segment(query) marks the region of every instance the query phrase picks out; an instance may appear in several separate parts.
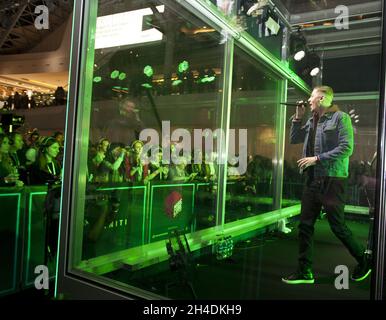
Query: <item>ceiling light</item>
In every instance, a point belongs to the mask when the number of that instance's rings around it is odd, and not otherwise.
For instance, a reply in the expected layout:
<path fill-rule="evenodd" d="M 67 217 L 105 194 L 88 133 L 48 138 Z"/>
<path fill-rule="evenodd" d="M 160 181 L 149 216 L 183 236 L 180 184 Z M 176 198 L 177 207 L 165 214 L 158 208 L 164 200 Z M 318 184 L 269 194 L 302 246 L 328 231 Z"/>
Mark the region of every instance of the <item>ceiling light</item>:
<path fill-rule="evenodd" d="M 300 61 L 305 57 L 307 49 L 306 48 L 306 40 L 303 34 L 299 31 L 291 35 L 290 42 L 290 52 L 292 56 L 293 54 L 295 61 Z"/>
<path fill-rule="evenodd" d="M 310 75 L 314 77 L 318 75 L 320 72 L 320 57 L 315 53 L 311 53 L 308 60 L 308 66 L 310 71 Z"/>
<path fill-rule="evenodd" d="M 294 58 L 297 62 L 298 61 L 302 60 L 305 56 L 306 55 L 305 50 L 301 50 L 297 52 L 296 52 L 294 56 Z"/>

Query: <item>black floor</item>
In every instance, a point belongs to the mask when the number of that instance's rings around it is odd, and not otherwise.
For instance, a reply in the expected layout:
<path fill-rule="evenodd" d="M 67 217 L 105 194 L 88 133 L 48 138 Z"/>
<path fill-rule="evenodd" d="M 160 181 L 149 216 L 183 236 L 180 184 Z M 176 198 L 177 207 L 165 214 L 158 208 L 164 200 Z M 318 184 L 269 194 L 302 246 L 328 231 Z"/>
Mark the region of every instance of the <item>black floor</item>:
<path fill-rule="evenodd" d="M 253 239 L 247 242 L 238 243 L 235 247 L 232 259 L 218 261 L 213 256 L 209 256 L 196 259 L 196 263 L 194 276 L 190 278 L 198 299 L 241 299 L 245 300 L 258 299 L 266 300 L 297 299 L 333 300 L 340 299 L 355 300 L 359 299 L 365 300 L 370 298 L 370 277 L 362 282 L 357 283 L 350 281 L 348 290 L 339 290 L 334 287 L 335 280 L 338 275 L 334 274 L 335 267 L 339 265 L 345 265 L 351 270 L 356 266 L 355 261 L 331 232 L 327 220 L 317 221 L 315 235 L 314 268 L 316 282 L 312 285 L 289 285 L 282 282 L 281 277 L 287 275 L 296 269 L 297 250 L 297 227 L 293 225 L 293 231 L 288 235 L 271 235 Z M 161 295 L 167 295 L 174 299 L 192 299 L 193 295 L 187 285 L 180 284 L 170 287 L 167 293 L 165 289 L 166 283 L 178 279 L 178 273 L 169 271 L 152 278 L 145 279 L 142 283 L 143 287 Z M 348 225 L 359 240 L 365 245 L 368 233 L 368 223 L 349 221 Z"/>

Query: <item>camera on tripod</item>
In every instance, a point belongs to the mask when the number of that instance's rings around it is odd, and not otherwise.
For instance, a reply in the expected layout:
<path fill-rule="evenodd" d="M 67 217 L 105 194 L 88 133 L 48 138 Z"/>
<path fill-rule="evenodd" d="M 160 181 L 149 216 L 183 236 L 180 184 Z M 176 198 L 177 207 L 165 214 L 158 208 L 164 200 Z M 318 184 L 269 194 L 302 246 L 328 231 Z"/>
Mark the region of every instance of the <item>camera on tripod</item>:
<path fill-rule="evenodd" d="M 25 122 L 25 118 L 24 116 L 20 116 L 10 113 L 6 113 L 8 114 L 2 114 L 0 124 L 4 131 L 8 133 L 10 133 L 22 126 L 23 126 Z"/>

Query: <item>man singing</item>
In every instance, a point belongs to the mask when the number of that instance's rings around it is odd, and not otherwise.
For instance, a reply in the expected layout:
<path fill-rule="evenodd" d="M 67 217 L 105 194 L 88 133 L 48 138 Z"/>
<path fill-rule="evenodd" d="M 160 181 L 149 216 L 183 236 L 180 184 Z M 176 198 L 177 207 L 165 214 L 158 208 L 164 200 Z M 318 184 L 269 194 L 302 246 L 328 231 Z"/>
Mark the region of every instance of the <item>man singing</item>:
<path fill-rule="evenodd" d="M 296 113 L 292 119 L 290 138 L 290 144 L 304 143 L 302 158 L 297 161 L 300 171 L 306 173 L 306 181 L 302 197 L 299 230 L 299 246 L 298 269 L 292 274 L 282 279 L 283 282 L 290 284 L 315 283 L 312 269 L 312 257 L 314 225 L 323 207 L 332 231 L 341 241 L 358 263 L 351 276 L 352 281 L 362 281 L 371 273 L 369 262 L 363 248 L 354 238 L 350 229 L 346 226 L 344 217 L 345 195 L 349 164 L 349 158 L 352 154 L 354 145 L 353 130 L 350 115 L 339 110 L 337 106 L 333 104 L 333 89 L 324 85 L 314 89 L 308 101 L 313 116 L 302 127 L 302 121 L 305 111 L 305 105 L 297 106 Z"/>

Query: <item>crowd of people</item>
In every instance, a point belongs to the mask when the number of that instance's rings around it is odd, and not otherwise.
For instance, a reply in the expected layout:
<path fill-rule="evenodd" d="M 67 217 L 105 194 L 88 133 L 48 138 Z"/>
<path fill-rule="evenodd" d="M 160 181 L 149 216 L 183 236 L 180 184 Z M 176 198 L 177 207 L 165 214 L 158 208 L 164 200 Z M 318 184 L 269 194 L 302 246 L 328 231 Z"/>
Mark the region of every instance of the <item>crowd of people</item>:
<path fill-rule="evenodd" d="M 33 185 L 56 184 L 60 183 L 61 179 L 62 170 L 63 148 L 64 136 L 62 132 L 56 132 L 51 136 L 41 136 L 36 129 L 26 135 L 16 131 L 10 133 L 6 133 L 0 130 L 0 186 L 5 187 L 13 187 L 11 186 L 21 187 L 25 185 Z"/>
<path fill-rule="evenodd" d="M 177 142 L 166 146 L 155 145 L 145 151 L 144 144 L 141 140 L 135 140 L 128 146 L 122 143 L 111 142 L 106 138 L 102 138 L 89 149 L 88 168 L 88 183 L 101 184 L 122 182 L 148 185 L 151 182 L 168 182 L 189 183 L 193 182 L 204 183 L 209 183 L 208 190 L 215 192 L 218 178 L 217 152 L 212 152 L 205 156 L 201 150 L 197 149 L 187 156 L 183 156 L 177 152 Z M 256 155 L 249 157 L 246 172 L 240 173 L 237 157 L 234 157 L 228 161 L 227 182 L 235 182 L 228 191 L 232 193 L 243 194 L 247 193 L 252 194 L 269 195 L 272 182 L 272 161 L 264 156 Z M 163 161 L 166 156 L 164 152 L 168 152 L 168 161 Z M 178 162 L 173 160 L 178 158 Z"/>
<path fill-rule="evenodd" d="M 143 142 L 139 140 L 134 140 L 129 147 L 121 143 L 112 143 L 106 138 L 102 138 L 98 143 L 90 148 L 89 161 L 89 181 L 102 183 L 115 182 L 125 182 L 142 183 L 146 184 L 152 181 L 176 181 L 180 182 L 197 181 L 215 181 L 217 172 L 214 157 L 209 160 L 202 158 L 202 152 L 198 151 L 191 157 L 179 157 L 179 164 L 167 163 L 163 163 L 163 148 L 160 146 L 153 146 L 145 159 L 143 152 Z M 170 149 L 171 157 L 175 156 L 175 144 L 171 144 Z M 201 164 L 194 164 L 194 156 L 199 157 L 202 162 Z M 149 162 L 144 161 L 148 156 Z"/>
<path fill-rule="evenodd" d="M 0 97 L 0 110 L 17 110 L 38 108 L 42 107 L 55 106 L 65 105 L 66 101 L 66 96 L 67 94 L 63 88 L 64 87 L 58 87 L 53 95 L 49 94 L 45 94 L 33 93 L 29 96 L 27 91 L 17 92 L 17 91 L 11 95 L 4 97 Z"/>

